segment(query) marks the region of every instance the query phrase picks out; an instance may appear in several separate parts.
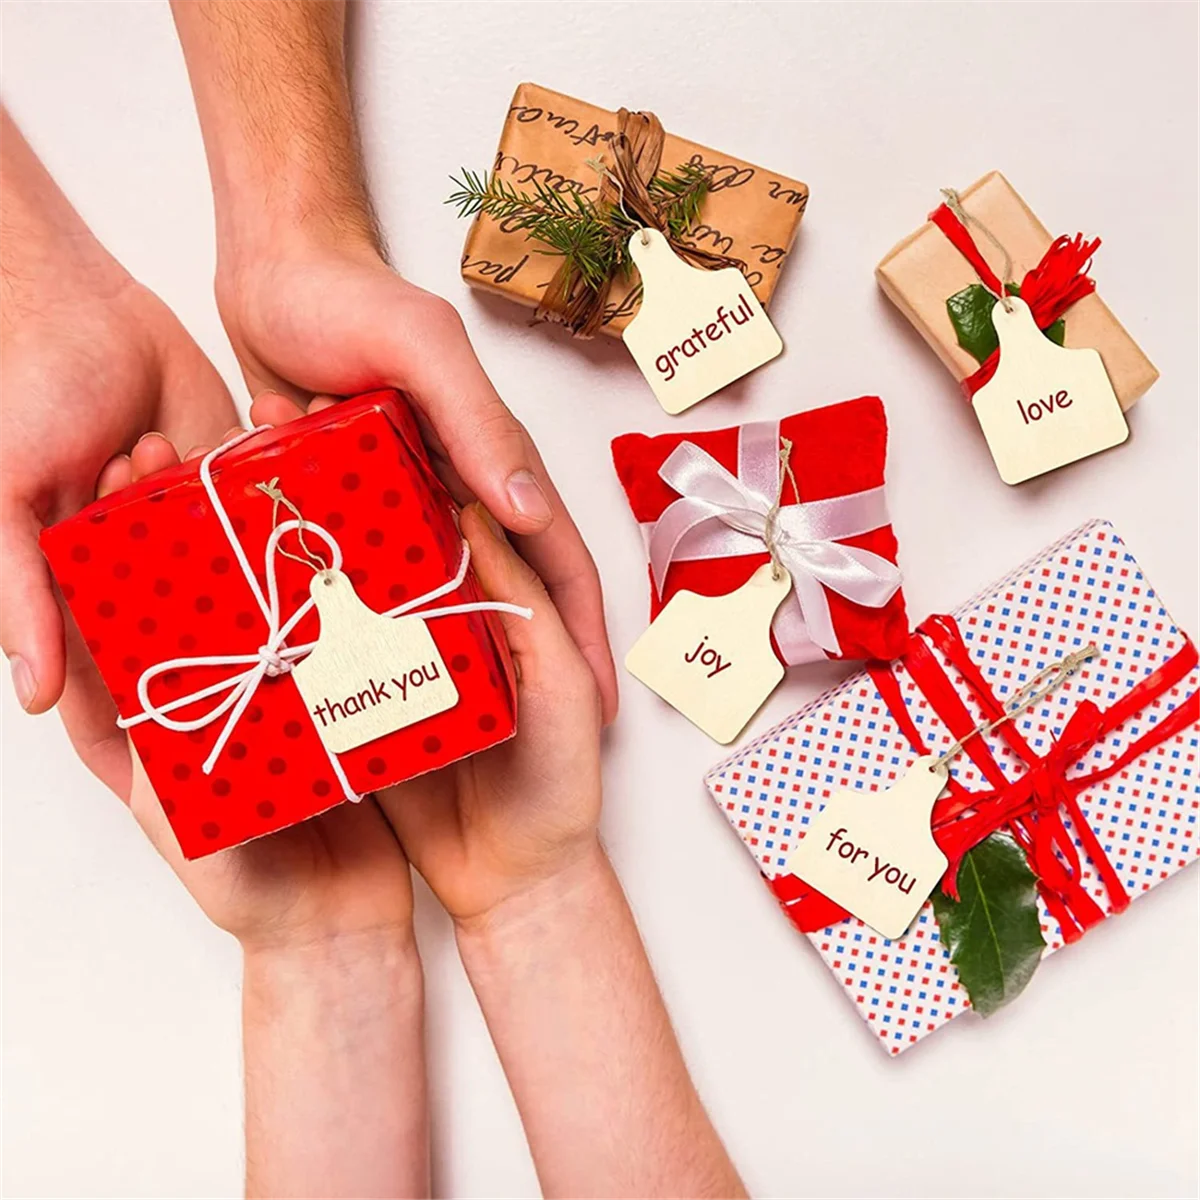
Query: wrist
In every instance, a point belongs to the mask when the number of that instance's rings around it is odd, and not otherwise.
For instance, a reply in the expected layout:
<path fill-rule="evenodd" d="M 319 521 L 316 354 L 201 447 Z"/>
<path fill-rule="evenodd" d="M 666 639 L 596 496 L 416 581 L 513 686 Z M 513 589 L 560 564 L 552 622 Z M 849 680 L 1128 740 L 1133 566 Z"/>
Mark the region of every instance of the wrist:
<path fill-rule="evenodd" d="M 557 870 L 525 888 L 514 892 L 482 912 L 466 917 L 454 917 L 456 938 L 465 963 L 483 965 L 492 960 L 522 953 L 529 947 L 548 944 L 558 935 L 586 922 L 601 908 L 614 899 L 624 902 L 619 882 L 598 837 L 593 837 Z"/>
<path fill-rule="evenodd" d="M 247 997 L 255 996 L 271 1007 L 293 1004 L 303 998 L 310 1004 L 314 998 L 329 1005 L 363 1010 L 385 1004 L 389 1006 L 406 996 L 421 995 L 422 969 L 411 925 L 405 928 L 390 927 L 327 935 L 312 939 L 295 938 L 276 941 L 243 941 L 243 968 Z"/>

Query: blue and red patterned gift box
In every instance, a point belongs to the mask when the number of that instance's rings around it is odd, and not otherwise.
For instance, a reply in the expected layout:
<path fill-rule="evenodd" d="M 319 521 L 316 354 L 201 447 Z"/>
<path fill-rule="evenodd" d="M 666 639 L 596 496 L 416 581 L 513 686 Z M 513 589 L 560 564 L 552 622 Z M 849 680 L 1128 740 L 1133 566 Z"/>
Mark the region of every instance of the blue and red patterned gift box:
<path fill-rule="evenodd" d="M 1093 642 L 1100 653 L 1061 686 L 1014 721 L 1014 729 L 1036 756 L 1050 755 L 1065 726 L 1082 703 L 1117 712 L 1136 687 L 1153 697 L 1119 725 L 1098 738 L 1063 772 L 1068 781 L 1103 773 L 1105 777 L 1074 792 L 1074 802 L 1092 834 L 1081 837 L 1068 815 L 1064 823 L 1075 852 L 1080 902 L 1098 917 L 1111 915 L 1194 860 L 1200 848 L 1199 727 L 1191 715 L 1200 681 L 1193 645 L 1173 621 L 1110 523 L 1094 520 L 1058 542 L 954 612 L 969 675 L 984 681 L 1001 704 L 1034 675 L 1065 654 Z M 888 669 L 895 682 L 881 695 L 877 670 L 858 673 L 710 770 L 705 783 L 788 912 L 787 855 L 835 789 L 879 790 L 893 784 L 917 757 L 911 741 L 918 736 L 933 754 L 946 750 L 956 737 L 900 660 Z M 889 941 L 852 916 L 806 933 L 887 1051 L 898 1054 L 971 1007 L 927 902 L 904 937 Z M 973 720 L 986 715 L 970 682 L 937 645 L 928 647 Z M 987 751 L 1008 780 L 1018 779 L 1029 767 L 998 730 L 987 737 Z M 1080 934 L 1039 899 L 1042 933 L 1049 955 Z M 966 789 L 986 792 L 990 783 L 971 756 L 957 758 L 951 772 Z M 907 732 L 895 718 L 888 702 L 902 705 Z M 1088 845 L 1098 848 L 1107 863 L 1093 861 Z M 1157 743 L 1128 761 L 1131 753 L 1151 742 Z"/>

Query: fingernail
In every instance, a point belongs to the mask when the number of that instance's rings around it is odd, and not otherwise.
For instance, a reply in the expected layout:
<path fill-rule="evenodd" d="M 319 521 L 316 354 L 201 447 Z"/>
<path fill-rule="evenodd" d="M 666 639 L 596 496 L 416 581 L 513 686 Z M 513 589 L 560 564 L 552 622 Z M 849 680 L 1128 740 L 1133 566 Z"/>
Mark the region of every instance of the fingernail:
<path fill-rule="evenodd" d="M 29 666 L 20 655 L 12 655 L 9 660 L 10 669 L 13 685 L 18 699 L 23 709 L 28 709 L 36 696 L 37 684 L 34 676 Z"/>
<path fill-rule="evenodd" d="M 506 484 L 509 498 L 518 515 L 538 524 L 547 524 L 553 515 L 546 496 L 534 475 L 528 470 L 522 469 L 511 473 Z"/>
<path fill-rule="evenodd" d="M 503 529 L 494 517 L 482 503 L 476 502 L 475 507 L 479 515 L 486 525 L 493 536 L 499 540 L 505 540 L 505 533 Z"/>

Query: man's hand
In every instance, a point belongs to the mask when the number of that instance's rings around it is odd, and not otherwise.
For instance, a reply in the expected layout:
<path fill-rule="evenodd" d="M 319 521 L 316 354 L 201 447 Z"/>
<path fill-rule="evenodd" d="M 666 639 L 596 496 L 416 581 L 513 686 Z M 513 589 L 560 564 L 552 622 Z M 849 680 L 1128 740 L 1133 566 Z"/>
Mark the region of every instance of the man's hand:
<path fill-rule="evenodd" d="M 401 279 L 367 241 L 331 245 L 319 242 L 281 247 L 217 280 L 219 308 L 252 392 L 269 389 L 252 410 L 253 420 L 276 424 L 298 414 L 312 396 L 349 395 L 387 386 L 404 391 L 413 403 L 440 474 L 460 504 L 478 498 L 515 537 L 516 548 L 540 576 L 597 679 L 606 721 L 615 716 L 617 702 L 615 673 L 605 627 L 598 571 L 528 434 L 499 397 L 475 355 L 458 314 L 449 303 Z"/>
<path fill-rule="evenodd" d="M 302 406 L 316 396 L 342 397 L 386 385 L 406 392 L 422 416 L 429 448 L 441 458 L 444 476 L 460 503 L 477 497 L 514 537 L 517 548 L 543 580 L 599 684 L 606 721 L 616 715 L 617 689 L 596 568 L 527 433 L 493 389 L 451 304 L 399 278 L 384 261 L 366 188 L 345 72 L 343 5 L 332 0 L 255 0 L 211 0 L 204 4 L 175 0 L 173 10 L 195 95 L 214 189 L 218 244 L 217 304 L 251 390 L 269 389 Z M 278 423 L 302 410 L 271 396 L 253 409 L 254 420 Z"/>
<path fill-rule="evenodd" d="M 57 702 L 64 684 L 64 627 L 51 579 L 36 540 L 41 527 L 74 513 L 93 497 L 100 472 L 113 454 L 130 452 L 143 434 L 159 428 L 186 446 L 219 438 L 238 418 L 220 377 L 168 308 L 135 280 L 97 243 L 5 113 L 0 114 L 0 270 L 3 280 L 3 316 L 0 328 L 2 403 L 0 410 L 0 643 L 8 657 L 18 698 L 27 711 L 43 712 Z"/>

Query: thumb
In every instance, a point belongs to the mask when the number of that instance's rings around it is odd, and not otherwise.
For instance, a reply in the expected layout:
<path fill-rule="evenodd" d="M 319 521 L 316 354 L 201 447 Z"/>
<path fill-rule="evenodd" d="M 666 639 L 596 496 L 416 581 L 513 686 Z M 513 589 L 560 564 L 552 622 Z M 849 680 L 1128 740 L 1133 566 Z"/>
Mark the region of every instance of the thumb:
<path fill-rule="evenodd" d="M 530 620 L 509 613 L 500 614 L 517 667 L 522 692 L 589 694 L 597 705 L 599 701 L 593 674 L 562 621 L 542 581 L 531 567 L 510 547 L 494 520 L 481 504 L 474 503 L 464 508 L 459 525 L 471 548 L 472 566 L 483 590 L 489 598 L 530 608 L 534 614 Z"/>
<path fill-rule="evenodd" d="M 0 532 L 0 642 L 8 661 L 13 683 L 19 701 L 28 712 L 41 713 L 53 706 L 60 696 L 64 682 L 64 626 L 48 566 L 38 547 L 37 536 L 40 526 L 30 512 L 8 514 Z"/>

